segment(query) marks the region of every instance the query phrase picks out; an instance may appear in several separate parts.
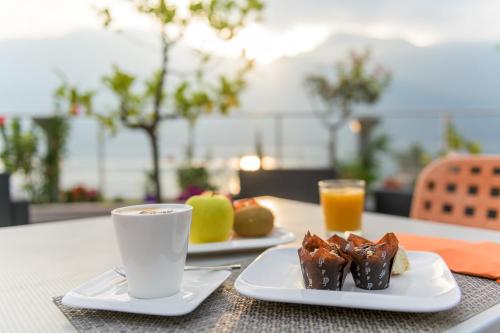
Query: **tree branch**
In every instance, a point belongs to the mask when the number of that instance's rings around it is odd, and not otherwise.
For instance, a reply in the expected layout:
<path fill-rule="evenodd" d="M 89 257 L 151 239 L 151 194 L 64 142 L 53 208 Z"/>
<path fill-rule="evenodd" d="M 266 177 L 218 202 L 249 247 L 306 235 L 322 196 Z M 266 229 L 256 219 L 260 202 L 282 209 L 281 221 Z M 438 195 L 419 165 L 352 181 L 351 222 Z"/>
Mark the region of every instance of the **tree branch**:
<path fill-rule="evenodd" d="M 160 74 L 159 80 L 155 94 L 154 101 L 154 113 L 153 126 L 156 126 L 160 119 L 160 110 L 162 102 L 163 95 L 163 89 L 167 72 L 168 57 L 169 43 L 166 38 L 164 31 L 162 30 L 161 36 L 162 50 L 162 58 Z"/>
<path fill-rule="evenodd" d="M 169 114 L 159 114 L 158 116 L 158 120 L 162 120 L 171 119 L 177 119 L 181 117 L 177 114 L 171 113 L 167 113 Z"/>
<path fill-rule="evenodd" d="M 147 124 L 139 123 L 131 123 L 127 121 L 123 121 L 123 117 L 122 120 L 122 122 L 124 126 L 130 129 L 142 129 L 149 132 L 151 130 L 151 126 L 145 125 Z"/>
<path fill-rule="evenodd" d="M 126 104 L 123 100 L 120 106 L 120 112 L 119 116 L 122 123 L 125 127 L 132 129 L 142 129 L 147 131 L 151 131 L 152 126 L 147 124 L 144 122 L 135 122 L 137 123 L 130 122 L 129 118 L 127 116 L 128 112 Z"/>

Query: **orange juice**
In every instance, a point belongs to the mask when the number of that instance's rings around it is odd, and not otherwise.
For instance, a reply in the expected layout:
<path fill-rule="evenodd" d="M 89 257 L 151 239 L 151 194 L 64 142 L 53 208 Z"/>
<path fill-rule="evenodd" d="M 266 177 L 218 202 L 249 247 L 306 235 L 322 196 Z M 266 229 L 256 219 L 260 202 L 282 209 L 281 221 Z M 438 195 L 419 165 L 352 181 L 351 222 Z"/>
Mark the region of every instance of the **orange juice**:
<path fill-rule="evenodd" d="M 341 232 L 348 231 L 355 231 L 359 232 L 361 229 L 362 214 L 364 206 L 364 188 L 359 186 L 350 186 L 346 183 L 341 186 L 320 186 L 320 198 L 324 216 L 325 226 L 328 231 L 337 231 Z"/>

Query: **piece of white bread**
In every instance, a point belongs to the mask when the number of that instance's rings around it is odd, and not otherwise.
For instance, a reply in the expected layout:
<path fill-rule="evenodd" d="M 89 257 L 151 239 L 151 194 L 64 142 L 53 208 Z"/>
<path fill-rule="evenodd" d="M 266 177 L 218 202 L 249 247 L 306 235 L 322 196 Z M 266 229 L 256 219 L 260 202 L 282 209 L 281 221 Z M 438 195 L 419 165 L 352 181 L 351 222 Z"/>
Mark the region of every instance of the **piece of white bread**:
<path fill-rule="evenodd" d="M 410 264 L 406 253 L 404 249 L 405 248 L 399 247 L 394 260 L 391 273 L 394 275 L 398 275 L 403 273 L 409 269 L 410 268 Z"/>

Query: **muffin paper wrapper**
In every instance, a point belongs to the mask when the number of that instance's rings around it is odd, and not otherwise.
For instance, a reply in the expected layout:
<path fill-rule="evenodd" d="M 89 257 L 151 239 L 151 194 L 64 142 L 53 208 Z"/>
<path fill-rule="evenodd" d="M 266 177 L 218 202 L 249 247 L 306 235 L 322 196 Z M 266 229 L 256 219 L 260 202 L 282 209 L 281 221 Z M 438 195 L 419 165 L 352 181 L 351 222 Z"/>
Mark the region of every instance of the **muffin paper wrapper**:
<path fill-rule="evenodd" d="M 376 243 L 373 243 L 359 236 L 354 235 L 350 235 L 348 239 L 350 246 L 347 245 L 347 252 L 351 255 L 352 261 L 350 269 L 356 286 L 363 289 L 374 290 L 384 289 L 388 287 L 390 282 L 392 267 L 396 253 L 398 249 L 398 241 L 393 233 L 389 233 Z M 366 254 L 355 251 L 354 248 L 365 244 L 372 245 L 376 245 L 372 252 L 374 254 L 367 256 Z"/>
<path fill-rule="evenodd" d="M 332 254 L 331 251 L 339 252 L 335 245 L 331 245 L 315 235 L 313 236 L 308 232 L 304 239 L 302 247 L 298 249 L 298 253 L 305 287 L 309 289 L 336 290 L 341 290 L 346 277 L 350 269 L 351 261 L 349 257 L 340 253 L 337 255 Z"/>

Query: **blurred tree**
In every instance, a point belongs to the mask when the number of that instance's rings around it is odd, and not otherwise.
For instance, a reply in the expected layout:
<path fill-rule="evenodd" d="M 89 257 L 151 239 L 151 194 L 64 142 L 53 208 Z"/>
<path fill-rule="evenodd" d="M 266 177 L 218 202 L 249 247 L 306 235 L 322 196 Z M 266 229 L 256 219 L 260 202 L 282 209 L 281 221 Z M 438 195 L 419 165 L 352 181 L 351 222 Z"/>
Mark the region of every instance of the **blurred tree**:
<path fill-rule="evenodd" d="M 212 113 L 214 109 L 219 111 L 221 114 L 226 115 L 233 109 L 240 106 L 239 96 L 245 87 L 245 75 L 254 67 L 254 61 L 246 58 L 244 53 L 242 53 L 243 65 L 236 70 L 234 78 L 221 75 L 214 84 L 207 79 L 206 74 L 209 70 L 212 58 L 210 54 L 204 53 L 197 51 L 197 53 L 200 57 L 200 64 L 194 73 L 193 78 L 188 79 L 184 78 L 177 85 L 173 93 L 173 98 L 175 114 L 185 119 L 188 125 L 188 143 L 186 149 L 186 162 L 189 167 L 192 163 L 195 153 L 195 127 L 200 115 Z"/>
<path fill-rule="evenodd" d="M 404 184 L 413 186 L 419 173 L 426 165 L 432 161 L 432 156 L 424 150 L 424 148 L 418 143 L 412 143 L 407 150 L 392 153 L 398 165 L 399 169 L 400 177 Z"/>
<path fill-rule="evenodd" d="M 53 93 L 54 108 L 56 114 L 63 115 L 77 116 L 83 111 L 87 114 L 92 114 L 93 110 L 93 98 L 96 92 L 89 90 L 82 90 L 77 87 L 70 84 L 64 76 L 60 75 L 61 83 L 56 88 Z"/>
<path fill-rule="evenodd" d="M 173 1 L 134 0 L 130 2 L 139 13 L 145 15 L 157 24 L 160 43 L 160 52 L 161 60 L 159 69 L 144 81 L 142 90 L 138 91 L 135 86 L 137 82 L 137 76 L 123 70 L 117 66 L 113 66 L 111 73 L 103 77 L 103 82 L 116 96 L 119 103 L 115 109 L 105 113 L 97 113 L 90 109 L 90 113 L 113 131 L 117 130 L 118 123 L 125 127 L 143 131 L 149 139 L 151 149 L 152 177 L 155 189 L 156 200 L 161 200 L 162 195 L 160 179 L 159 140 L 159 124 L 164 120 L 182 117 L 188 121 L 189 131 L 189 142 L 186 154 L 188 162 L 192 161 L 194 146 L 194 125 L 201 114 L 216 111 L 226 114 L 239 105 L 238 97 L 244 86 L 244 75 L 252 68 L 253 62 L 245 58 L 242 52 L 243 64 L 233 77 L 221 73 L 207 77 L 206 72 L 215 68 L 210 62 L 211 58 L 209 54 L 200 52 L 200 65 L 190 73 L 185 73 L 180 80 L 170 80 L 168 87 L 171 91 L 167 93 L 167 81 L 173 74 L 168 66 L 174 45 L 183 38 L 187 27 L 193 22 L 205 24 L 223 40 L 229 40 L 235 37 L 239 31 L 249 23 L 258 19 L 263 6 L 262 0 L 189 0 L 181 3 Z M 98 11 L 102 18 L 104 27 L 112 27 L 114 23 L 112 10 L 105 8 Z"/>
<path fill-rule="evenodd" d="M 72 86 L 61 76 L 62 83 L 55 89 L 53 94 L 54 108 L 54 114 L 49 116 L 37 117 L 33 119 L 36 125 L 42 129 L 44 136 L 45 148 L 42 156 L 39 157 L 40 161 L 39 168 L 40 182 L 36 197 L 32 197 L 32 200 L 40 202 L 57 202 L 60 198 L 60 183 L 61 165 L 65 152 L 70 129 L 70 125 L 66 115 L 77 115 L 83 107 L 86 113 L 90 113 L 92 108 L 92 98 L 94 94 L 92 91 L 88 91 L 80 92 L 76 87 Z"/>
<path fill-rule="evenodd" d="M 312 74 L 307 76 L 305 81 L 311 95 L 320 101 L 324 107 L 323 111 L 314 109 L 315 113 L 329 132 L 329 144 L 328 148 L 330 165 L 334 166 L 336 163 L 336 150 L 337 132 L 351 116 L 355 105 L 364 104 L 370 105 L 376 103 L 390 82 L 391 76 L 389 72 L 379 65 L 372 70 L 367 67 L 371 56 L 369 49 L 363 52 L 351 52 L 347 60 L 338 62 L 336 66 L 336 75 L 333 80 L 322 74 Z"/>
<path fill-rule="evenodd" d="M 37 164 L 38 139 L 33 128 L 27 130 L 23 130 L 20 119 L 15 117 L 7 123 L 5 117 L 1 117 L 0 124 L 0 132 L 3 143 L 2 145 L 3 149 L 0 156 L 6 171 L 12 174 L 19 173 L 24 177 L 25 181 L 24 188 L 32 198 L 35 195 L 37 187 L 36 185 L 37 179 L 34 171 Z"/>
<path fill-rule="evenodd" d="M 188 169 L 182 169 L 177 170 L 178 176 L 178 184 L 180 188 L 185 189 L 190 186 L 196 187 L 202 190 L 215 190 L 214 186 L 210 184 L 209 175 L 206 169 L 202 167 L 192 167 Z"/>
<path fill-rule="evenodd" d="M 399 175 L 405 183 L 413 185 L 422 169 L 434 159 L 440 158 L 450 154 L 460 153 L 475 154 L 479 154 L 483 151 L 481 145 L 479 142 L 466 139 L 458 130 L 452 121 L 450 117 L 446 117 L 445 120 L 444 137 L 444 148 L 435 154 L 428 153 L 420 144 L 416 143 L 411 144 L 409 148 L 405 151 L 396 152 L 393 154 L 399 166 Z"/>
<path fill-rule="evenodd" d="M 69 123 L 66 117 L 61 115 L 54 115 L 45 117 L 37 117 L 32 120 L 41 128 L 44 134 L 46 147 L 43 156 L 40 157 L 41 187 L 37 197 L 34 201 L 45 202 L 57 202 L 60 198 L 60 183 L 61 165 L 62 159 L 65 153 L 68 135 L 70 130 Z"/>
<path fill-rule="evenodd" d="M 384 134 L 380 134 L 366 143 L 363 154 L 353 162 L 349 163 L 339 163 L 341 176 L 344 178 L 355 179 L 363 179 L 366 183 L 367 190 L 370 190 L 372 185 L 379 177 L 380 166 L 379 157 L 380 153 L 387 152 L 389 143 L 389 137 Z"/>
<path fill-rule="evenodd" d="M 8 125 L 4 118 L 0 119 L 0 130 L 3 141 L 3 150 L 0 155 L 6 170 L 11 173 L 20 172 L 26 180 L 25 188 L 33 202 L 55 202 L 60 200 L 60 186 L 61 163 L 63 158 L 70 129 L 67 114 L 74 115 L 79 114 L 80 108 L 84 108 L 87 113 L 91 112 L 93 91 L 80 92 L 76 87 L 71 86 L 64 80 L 54 91 L 53 97 L 55 114 L 46 116 L 33 118 L 33 122 L 41 131 L 33 127 L 26 131 L 22 130 L 21 121 L 17 118 L 13 118 Z M 41 150 L 39 146 L 43 141 L 46 147 Z"/>

